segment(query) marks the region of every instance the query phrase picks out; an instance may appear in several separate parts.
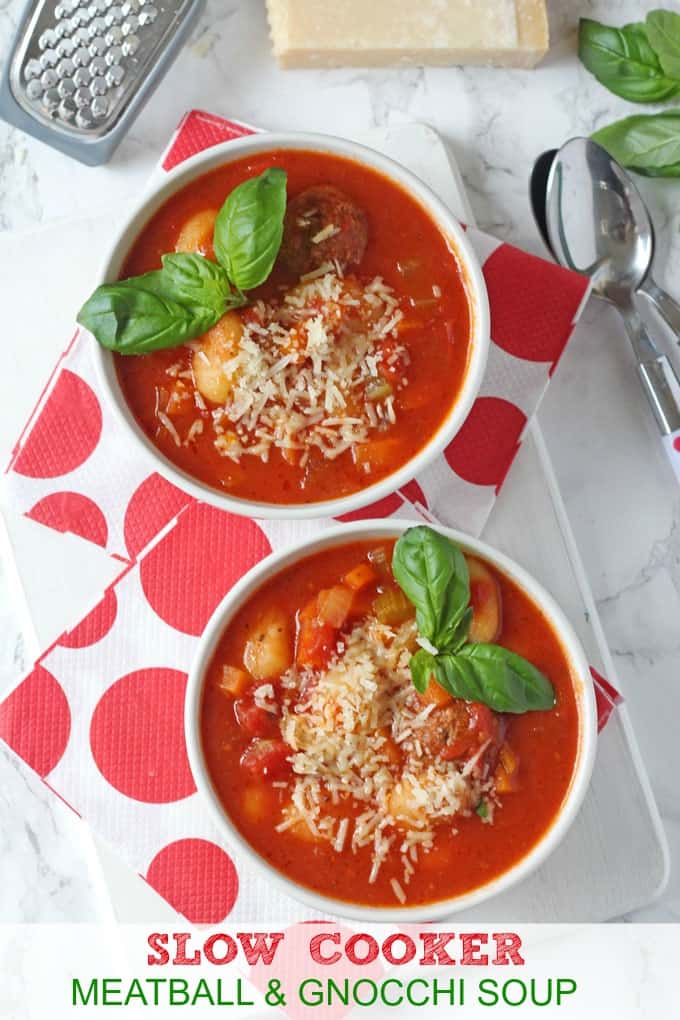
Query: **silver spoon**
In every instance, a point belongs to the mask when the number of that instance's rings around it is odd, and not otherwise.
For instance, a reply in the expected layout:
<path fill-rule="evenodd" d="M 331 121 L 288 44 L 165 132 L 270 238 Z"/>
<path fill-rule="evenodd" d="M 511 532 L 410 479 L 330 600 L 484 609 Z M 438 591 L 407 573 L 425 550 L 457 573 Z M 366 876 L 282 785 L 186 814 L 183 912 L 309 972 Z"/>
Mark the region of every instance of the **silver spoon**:
<path fill-rule="evenodd" d="M 680 304 L 666 291 L 655 282 L 651 275 L 650 269 L 655 247 L 655 236 L 653 223 L 645 205 L 641 201 L 640 217 L 637 228 L 640 238 L 648 251 L 651 243 L 650 265 L 642 281 L 637 289 L 637 293 L 642 293 L 653 303 L 680 342 Z M 535 162 L 530 179 L 530 197 L 534 218 L 546 246 L 555 257 L 548 235 L 546 216 L 547 190 L 550 171 L 558 150 L 550 149 L 542 153 Z"/>
<path fill-rule="evenodd" d="M 641 198 L 629 177 L 602 147 L 588 139 L 576 138 L 566 143 L 557 153 L 548 174 L 545 209 L 547 236 L 558 263 L 592 278 L 593 294 L 615 306 L 621 314 L 636 357 L 640 379 L 662 435 L 668 435 L 680 427 L 680 383 L 667 357 L 659 352 L 634 304 L 634 295 L 646 277 L 653 252 L 652 232 L 639 232 L 638 224 L 648 218 Z"/>

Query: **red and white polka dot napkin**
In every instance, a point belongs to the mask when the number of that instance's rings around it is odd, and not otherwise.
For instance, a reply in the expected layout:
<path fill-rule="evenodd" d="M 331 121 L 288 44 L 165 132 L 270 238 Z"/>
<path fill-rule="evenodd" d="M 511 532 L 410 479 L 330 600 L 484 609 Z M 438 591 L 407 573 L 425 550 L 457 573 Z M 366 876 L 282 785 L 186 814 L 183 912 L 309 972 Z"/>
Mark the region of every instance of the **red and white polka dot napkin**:
<path fill-rule="evenodd" d="M 194 922 L 217 923 L 225 918 L 299 920 L 310 913 L 273 890 L 223 848 L 194 787 L 183 739 L 183 705 L 187 673 L 200 634 L 216 605 L 242 573 L 272 550 L 328 525 L 330 521 L 255 522 L 200 503 L 165 480 L 121 430 L 97 388 L 90 353 L 91 338 L 78 331 L 59 362 L 14 451 L 7 475 L 8 495 L 16 511 L 59 531 L 69 531 L 101 546 L 123 562 L 122 573 L 90 613 L 43 654 L 30 674 L 0 706 L 0 736 L 67 802 L 179 911 Z M 518 448 L 527 419 L 535 412 L 588 290 L 583 279 L 471 229 L 470 236 L 482 262 L 490 297 L 493 343 L 483 388 L 462 430 L 439 461 L 401 491 L 351 517 L 428 515 L 479 534 Z M 248 133 L 249 129 L 194 110 L 184 119 L 162 162 L 164 172 L 209 145 Z M 600 723 L 604 725 L 619 696 L 597 676 Z"/>

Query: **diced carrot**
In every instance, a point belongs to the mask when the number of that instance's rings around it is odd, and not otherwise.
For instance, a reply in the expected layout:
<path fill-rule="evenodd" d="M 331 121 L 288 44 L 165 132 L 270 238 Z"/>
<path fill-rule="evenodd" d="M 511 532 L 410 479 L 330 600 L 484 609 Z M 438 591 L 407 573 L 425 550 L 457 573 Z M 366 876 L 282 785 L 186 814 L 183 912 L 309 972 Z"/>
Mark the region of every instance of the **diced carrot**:
<path fill-rule="evenodd" d="M 346 574 L 343 579 L 344 583 L 353 591 L 360 591 L 377 580 L 377 576 L 375 571 L 368 563 L 360 563 Z"/>
<path fill-rule="evenodd" d="M 425 691 L 420 696 L 422 700 L 429 704 L 433 704 L 437 706 L 443 706 L 451 702 L 452 696 L 431 677 Z"/>
<path fill-rule="evenodd" d="M 400 441 L 395 438 L 371 440 L 365 443 L 357 444 L 354 448 L 353 454 L 355 465 L 362 474 L 369 474 L 374 471 L 387 469 L 394 465 L 399 452 Z"/>
<path fill-rule="evenodd" d="M 281 455 L 284 461 L 295 468 L 299 464 L 302 454 L 301 449 L 284 447 L 281 450 Z"/>
<path fill-rule="evenodd" d="M 496 792 L 500 794 L 515 792 L 519 789 L 519 757 L 515 751 L 507 744 L 503 744 L 499 753 L 499 761 L 495 771 L 494 777 L 496 788 Z"/>
<path fill-rule="evenodd" d="M 394 765 L 402 765 L 402 755 L 398 745 L 391 736 L 389 728 L 383 726 L 378 732 L 385 739 L 378 750 L 379 754 L 387 757 L 389 764 Z"/>
<path fill-rule="evenodd" d="M 353 601 L 353 594 L 348 587 L 340 584 L 329 589 L 320 590 L 318 597 L 318 618 L 320 622 L 339 629 L 345 623 Z"/>
<path fill-rule="evenodd" d="M 243 670 L 231 666 L 225 665 L 223 668 L 223 674 L 219 685 L 222 690 L 234 697 L 240 697 L 252 682 L 252 679 L 248 673 Z"/>

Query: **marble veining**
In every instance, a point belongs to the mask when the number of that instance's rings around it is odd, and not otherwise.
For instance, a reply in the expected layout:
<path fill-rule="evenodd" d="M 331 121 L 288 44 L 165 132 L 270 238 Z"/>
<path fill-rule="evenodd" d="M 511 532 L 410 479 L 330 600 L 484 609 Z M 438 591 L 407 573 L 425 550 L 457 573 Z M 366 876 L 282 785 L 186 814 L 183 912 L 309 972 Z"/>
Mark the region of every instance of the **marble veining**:
<path fill-rule="evenodd" d="M 210 0 L 188 44 L 107 167 L 87 169 L 0 123 L 0 231 L 20 231 L 124 206 L 138 194 L 182 112 L 194 105 L 270 127 L 354 133 L 413 120 L 427 121 L 443 135 L 456 154 L 479 226 L 541 254 L 542 244 L 532 221 L 527 194 L 528 169 L 539 152 L 635 110 L 601 88 L 575 58 L 575 24 L 580 14 L 618 23 L 639 19 L 658 0 L 549 0 L 553 48 L 540 72 L 457 69 L 342 70 L 280 73 L 271 58 L 263 3 L 258 0 Z M 671 844 L 674 861 L 680 863 L 680 805 L 677 794 L 677 725 L 680 697 L 680 492 L 663 458 L 635 373 L 627 342 L 613 310 L 592 301 L 561 364 L 539 416 Z M 93 920 L 106 912 L 87 840 L 80 822 L 4 750 L 0 750 L 0 921 Z M 680 298 L 680 182 L 638 181 L 652 209 L 657 230 L 656 278 Z M 0 691 L 11 685 L 30 661 L 5 579 L 0 577 Z M 680 920 L 680 867 L 660 901 L 626 920 Z M 25 0 L 0 0 L 0 40 L 4 50 Z M 656 322 L 669 355 L 679 361 L 677 347 Z"/>

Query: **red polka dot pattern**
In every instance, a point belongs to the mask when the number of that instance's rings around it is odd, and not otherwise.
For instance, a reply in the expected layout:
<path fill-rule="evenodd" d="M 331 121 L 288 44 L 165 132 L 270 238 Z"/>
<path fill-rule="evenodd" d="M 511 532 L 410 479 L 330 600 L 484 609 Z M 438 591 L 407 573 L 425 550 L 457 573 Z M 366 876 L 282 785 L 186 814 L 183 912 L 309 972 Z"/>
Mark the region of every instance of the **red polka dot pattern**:
<path fill-rule="evenodd" d="M 63 369 L 36 422 L 12 466 L 18 474 L 34 478 L 53 478 L 69 473 L 79 466 L 91 455 L 99 440 L 102 428 L 102 414 L 99 402 L 90 386 L 79 376 L 67 369 Z"/>
<path fill-rule="evenodd" d="M 425 495 L 421 487 L 417 481 L 413 479 L 401 488 L 400 491 L 403 496 L 413 504 L 418 504 L 427 509 L 428 505 Z"/>
<path fill-rule="evenodd" d="M 62 647 L 73 648 L 83 648 L 94 644 L 101 640 L 111 629 L 115 621 L 117 613 L 117 600 L 114 590 L 110 589 L 103 598 L 81 622 L 71 630 L 62 635 L 58 642 Z"/>
<path fill-rule="evenodd" d="M 179 519 L 177 524 L 163 541 L 149 551 L 140 564 L 140 577 L 144 593 L 153 610 L 169 625 L 187 634 L 199 635 L 222 598 L 242 575 L 271 551 L 271 545 L 261 528 L 252 520 L 230 514 L 203 503 L 194 503 Z"/>
<path fill-rule="evenodd" d="M 483 267 L 491 311 L 491 337 L 498 346 L 516 357 L 535 362 L 554 362 L 559 358 L 572 330 L 572 326 L 584 296 L 584 281 L 577 274 L 507 245 L 500 245 L 487 260 Z M 546 293 L 550 293 L 550 301 L 546 300 Z"/>
<path fill-rule="evenodd" d="M 461 430 L 445 450 L 445 457 L 450 466 L 461 478 L 476 484 L 500 487 L 518 449 L 521 434 L 526 424 L 526 417 L 516 405 L 497 397 L 481 397 L 476 400 Z"/>
<path fill-rule="evenodd" d="M 612 713 L 617 705 L 623 703 L 623 698 L 619 693 L 598 671 L 591 667 L 590 671 L 594 681 L 594 688 L 598 721 L 598 732 L 601 732 L 607 723 Z"/>
<path fill-rule="evenodd" d="M 133 561 L 155 536 L 178 514 L 192 502 L 192 497 L 173 485 L 155 472 L 143 481 L 135 491 L 129 501 L 124 518 L 124 536 L 126 548 Z"/>
<path fill-rule="evenodd" d="M 185 673 L 167 668 L 147 668 L 130 673 L 120 678 L 104 693 L 93 714 L 90 731 L 91 750 L 98 768 L 109 784 L 126 796 L 147 803 L 166 803 L 183 799 L 196 791 L 188 761 L 184 737 L 184 703 L 187 677 Z"/>
<path fill-rule="evenodd" d="M 0 737 L 43 778 L 53 770 L 64 754 L 71 730 L 71 714 L 65 693 L 53 675 L 39 664 L 0 706 Z"/>
<path fill-rule="evenodd" d="M 369 519 L 381 517 L 389 517 L 394 513 L 403 505 L 403 501 L 399 494 L 395 492 L 367 506 L 346 514 L 341 515 L 334 519 L 343 522 L 349 522 Z"/>
<path fill-rule="evenodd" d="M 169 171 L 183 161 L 204 150 L 226 141 L 251 134 L 252 130 L 244 126 L 229 122 L 202 111 L 194 110 L 189 113 L 163 163 L 163 169 Z"/>
<path fill-rule="evenodd" d="M 102 547 L 107 545 L 108 529 L 105 516 L 95 502 L 90 498 L 75 492 L 59 492 L 48 495 L 39 501 L 25 515 L 33 520 L 48 526 L 62 533 L 69 532 L 88 540 Z"/>
<path fill-rule="evenodd" d="M 680 436 L 678 436 L 674 439 L 673 443 L 673 446 L 675 450 L 680 451 Z"/>
<path fill-rule="evenodd" d="M 237 872 L 229 855 L 214 843 L 201 839 L 183 839 L 170 844 L 162 849 L 153 859 L 146 874 L 147 882 L 190 922 L 197 924 L 216 924 L 224 921 L 231 911 L 237 899 L 239 886 Z"/>

